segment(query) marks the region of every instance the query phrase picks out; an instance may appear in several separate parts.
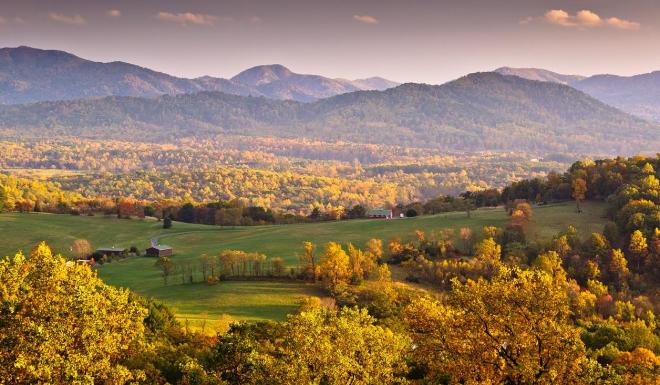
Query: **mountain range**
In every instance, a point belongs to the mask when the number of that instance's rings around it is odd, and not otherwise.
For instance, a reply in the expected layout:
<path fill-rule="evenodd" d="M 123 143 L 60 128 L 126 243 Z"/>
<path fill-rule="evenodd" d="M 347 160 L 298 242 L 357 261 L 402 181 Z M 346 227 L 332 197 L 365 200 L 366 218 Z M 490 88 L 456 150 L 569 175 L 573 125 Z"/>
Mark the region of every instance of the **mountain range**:
<path fill-rule="evenodd" d="M 16 48 L 0 48 L 0 104 L 19 104 L 43 101 L 70 100 L 93 97 L 122 96 L 152 97 L 206 91 L 217 91 L 237 95 L 263 96 L 276 99 L 288 99 L 308 102 L 346 92 L 375 89 L 380 90 L 399 85 L 394 82 L 377 77 L 357 80 L 333 79 L 321 76 L 297 74 L 280 65 L 257 66 L 244 71 L 230 79 L 217 78 L 208 76 L 192 79 L 181 78 L 123 62 L 102 63 L 86 60 L 66 52 L 54 50 L 43 50 L 23 46 Z"/>
<path fill-rule="evenodd" d="M 658 125 L 629 114 L 651 119 L 660 118 L 660 72 L 633 77 L 564 75 L 541 69 L 502 67 L 493 72 L 475 73 L 441 85 L 407 83 L 402 85 L 378 77 L 356 80 L 334 79 L 316 75 L 297 74 L 278 64 L 253 67 L 227 79 L 206 76 L 194 79 L 180 78 L 123 62 L 100 63 L 86 60 L 65 52 L 20 47 L 0 49 L 0 136 L 8 137 L 73 135 L 106 138 L 166 140 L 172 137 L 229 134 L 268 135 L 418 146 L 434 146 L 458 150 L 494 150 L 618 154 L 656 151 L 660 146 L 660 132 Z"/>
<path fill-rule="evenodd" d="M 117 96 L 101 98 L 0 106 L 0 136 L 48 136 L 67 135 L 130 139 L 137 137 L 154 140 L 166 140 L 176 137 L 226 134 L 267 135 L 420 146 L 433 146 L 457 150 L 496 150 L 554 152 L 570 152 L 622 154 L 657 150 L 660 140 L 658 126 L 624 113 L 566 85 L 556 83 L 535 81 L 491 72 L 472 74 L 439 86 L 409 83 L 382 91 L 359 91 L 342 94 L 308 103 L 251 96 L 232 95 L 220 92 L 202 92 L 190 94 L 165 95 L 152 98 Z M 258 85 L 259 76 L 252 78 L 242 81 Z"/>
<path fill-rule="evenodd" d="M 588 77 L 573 75 L 564 75 L 541 69 L 533 68 L 517 68 L 503 67 L 494 71 L 501 74 L 516 76 L 532 80 L 546 81 L 565 84 L 580 90 L 605 103 L 646 119 L 660 122 L 660 71 L 632 76 L 602 75 L 596 75 Z"/>

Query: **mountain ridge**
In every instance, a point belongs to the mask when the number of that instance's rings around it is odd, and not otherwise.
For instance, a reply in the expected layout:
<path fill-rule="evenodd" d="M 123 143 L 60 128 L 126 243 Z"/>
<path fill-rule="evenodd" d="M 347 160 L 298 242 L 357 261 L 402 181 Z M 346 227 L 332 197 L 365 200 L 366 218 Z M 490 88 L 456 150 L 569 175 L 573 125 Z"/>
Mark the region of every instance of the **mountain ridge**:
<path fill-rule="evenodd" d="M 650 120 L 660 122 L 660 71 L 653 71 L 648 73 L 629 76 L 624 76 L 609 74 L 600 74 L 587 77 L 572 75 L 565 75 L 538 68 L 519 68 L 501 67 L 494 71 L 502 74 L 516 76 L 531 80 L 554 82 L 568 85 L 581 91 L 605 103 L 613 106 L 631 114 Z"/>
<path fill-rule="evenodd" d="M 220 91 L 226 93 L 247 96 L 263 96 L 279 99 L 293 99 L 303 101 L 311 101 L 341 93 L 374 87 L 366 83 L 343 82 L 318 75 L 302 75 L 294 73 L 282 65 L 260 66 L 251 68 L 265 67 L 276 68 L 287 75 L 276 82 L 262 81 L 258 84 L 238 81 L 243 79 L 240 75 L 249 69 L 231 79 L 206 76 L 191 79 L 178 77 L 121 61 L 115 61 L 106 63 L 87 60 L 64 51 L 54 50 L 45 50 L 24 46 L 0 49 L 0 104 L 20 104 L 43 101 L 72 100 L 89 97 L 122 96 L 155 97 L 168 94 L 194 93 L 204 91 Z"/>
<path fill-rule="evenodd" d="M 156 140 L 174 137 L 228 134 L 292 137 L 437 147 L 455 150 L 487 150 L 561 152 L 587 152 L 595 147 L 605 153 L 630 153 L 655 150 L 660 144 L 659 127 L 620 111 L 568 86 L 491 73 L 475 73 L 442 85 L 431 85 L 408 83 L 383 91 L 357 91 L 307 103 L 269 99 L 261 96 L 240 96 L 211 91 L 154 98 L 108 97 L 100 99 L 38 103 L 29 105 L 0 107 L 0 135 L 15 136 L 76 135 L 106 138 L 133 137 Z"/>

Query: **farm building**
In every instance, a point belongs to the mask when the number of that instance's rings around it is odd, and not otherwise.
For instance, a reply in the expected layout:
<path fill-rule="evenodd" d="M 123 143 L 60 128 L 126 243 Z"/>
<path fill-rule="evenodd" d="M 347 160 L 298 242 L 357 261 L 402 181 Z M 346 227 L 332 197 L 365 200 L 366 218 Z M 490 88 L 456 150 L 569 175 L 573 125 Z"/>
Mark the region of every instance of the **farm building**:
<path fill-rule="evenodd" d="M 372 209 L 374 210 L 369 210 L 366 215 L 367 215 L 367 218 L 374 219 L 391 219 L 393 218 L 393 214 L 392 210 L 386 209 Z"/>
<path fill-rule="evenodd" d="M 146 255 L 152 257 L 156 257 L 171 256 L 173 255 L 173 251 L 172 247 L 164 245 L 152 245 L 152 246 L 146 249 Z"/>
<path fill-rule="evenodd" d="M 127 249 L 126 248 L 111 246 L 113 247 L 103 247 L 96 249 L 96 253 L 101 254 L 99 255 L 114 256 L 118 256 L 123 254 L 126 253 Z"/>

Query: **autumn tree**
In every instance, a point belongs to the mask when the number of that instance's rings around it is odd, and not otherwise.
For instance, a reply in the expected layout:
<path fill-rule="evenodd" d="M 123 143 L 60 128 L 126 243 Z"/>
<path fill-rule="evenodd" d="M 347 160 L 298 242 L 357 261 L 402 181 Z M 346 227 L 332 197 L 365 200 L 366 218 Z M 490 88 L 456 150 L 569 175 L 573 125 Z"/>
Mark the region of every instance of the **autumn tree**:
<path fill-rule="evenodd" d="M 63 384 L 122 384 L 146 379 L 139 373 L 131 370 L 121 363 L 136 352 L 144 332 L 143 320 L 147 314 L 146 310 L 131 299 L 128 291 L 105 285 L 88 266 L 75 264 L 68 266 L 64 258 L 54 254 L 46 244 L 42 243 L 27 257 L 20 254 L 2 259 L 0 263 L 0 378 L 0 382 L 11 384 L 33 384 L 40 383 Z"/>
<path fill-rule="evenodd" d="M 641 267 L 646 259 L 646 255 L 648 251 L 648 245 L 647 240 L 643 233 L 639 230 L 636 230 L 631 234 L 628 248 L 633 258 L 635 265 L 637 271 L 640 271 Z"/>
<path fill-rule="evenodd" d="M 363 263 L 363 269 L 367 274 L 371 274 L 377 267 L 379 263 L 383 257 L 383 245 L 382 240 L 378 239 L 370 239 L 366 245 L 365 257 Z"/>
<path fill-rule="evenodd" d="M 487 238 L 478 243 L 475 248 L 475 256 L 479 259 L 485 262 L 492 263 L 496 263 L 500 261 L 502 251 L 500 245 L 492 238 Z"/>
<path fill-rule="evenodd" d="M 417 300 L 407 308 L 405 319 L 411 331 L 416 348 L 414 352 L 415 358 L 427 366 L 430 379 L 439 378 L 446 374 L 450 376 L 453 383 L 478 384 L 578 384 L 581 367 L 585 360 L 585 353 L 578 329 L 569 320 L 570 312 L 567 295 L 563 283 L 541 270 L 525 270 L 503 267 L 491 281 L 482 278 L 464 283 L 454 280 L 453 289 L 445 304 L 429 299 Z"/>
<path fill-rule="evenodd" d="M 349 261 L 351 272 L 351 278 L 354 282 L 358 282 L 364 279 L 365 273 L 363 268 L 365 263 L 365 255 L 363 251 L 357 248 L 351 243 L 348 243 L 347 249 L 349 257 Z"/>
<path fill-rule="evenodd" d="M 275 276 L 283 276 L 285 271 L 285 267 L 284 260 L 280 257 L 275 257 L 271 259 L 272 269 L 272 271 Z"/>
<path fill-rule="evenodd" d="M 338 312 L 322 308 L 290 316 L 283 326 L 281 341 L 276 342 L 277 356 L 268 369 L 268 384 L 343 384 L 362 385 L 399 384 L 406 381 L 403 376 L 405 368 L 404 356 L 409 347 L 409 343 L 406 338 L 383 327 L 374 325 L 375 320 L 364 310 L 346 308 Z"/>
<path fill-rule="evenodd" d="M 305 241 L 307 242 L 303 242 L 303 251 L 299 257 L 299 266 L 301 274 L 308 280 L 316 281 L 318 278 L 318 270 L 317 272 L 318 265 L 316 253 L 316 245 L 310 242 Z"/>
<path fill-rule="evenodd" d="M 168 277 L 173 273 L 175 268 L 174 264 L 169 257 L 163 256 L 158 258 L 154 265 L 156 267 L 160 270 L 165 284 L 166 286 L 168 283 Z"/>
<path fill-rule="evenodd" d="M 571 196 L 575 199 L 577 212 L 581 213 L 580 202 L 584 200 L 586 195 L 587 189 L 587 185 L 586 181 L 582 178 L 573 179 L 571 184 L 572 192 Z"/>
<path fill-rule="evenodd" d="M 619 249 L 614 249 L 610 251 L 608 268 L 611 280 L 619 289 L 622 288 L 630 274 L 630 271 L 628 267 L 628 262 L 623 252 Z"/>
<path fill-rule="evenodd" d="M 329 242 L 326 246 L 320 262 L 321 277 L 322 277 L 324 283 L 329 286 L 335 286 L 341 282 L 347 282 L 350 278 L 351 274 L 350 261 L 349 257 L 340 244 L 333 242 Z"/>
<path fill-rule="evenodd" d="M 88 257 L 92 252 L 92 247 L 89 241 L 82 239 L 77 239 L 72 243 L 71 250 L 72 255 L 77 259 L 82 259 Z"/>

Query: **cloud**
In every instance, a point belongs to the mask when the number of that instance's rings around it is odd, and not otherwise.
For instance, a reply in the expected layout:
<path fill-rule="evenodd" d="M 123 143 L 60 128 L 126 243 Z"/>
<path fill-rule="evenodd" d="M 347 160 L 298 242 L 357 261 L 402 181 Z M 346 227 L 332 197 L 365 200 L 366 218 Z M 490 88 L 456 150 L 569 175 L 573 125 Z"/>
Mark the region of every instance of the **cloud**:
<path fill-rule="evenodd" d="M 612 27 L 622 29 L 632 30 L 636 30 L 640 29 L 641 25 L 641 24 L 637 22 L 633 22 L 617 18 L 618 17 L 612 17 L 605 20 L 606 24 Z"/>
<path fill-rule="evenodd" d="M 88 23 L 82 16 L 78 14 L 72 15 L 68 15 L 60 13 L 54 12 L 50 12 L 48 15 L 49 19 L 60 23 L 72 25 L 83 25 Z"/>
<path fill-rule="evenodd" d="M 368 15 L 353 15 L 353 19 L 361 23 L 374 25 L 379 23 L 378 19 L 372 16 Z"/>
<path fill-rule="evenodd" d="M 106 12 L 106 15 L 110 17 L 120 17 L 122 14 L 120 10 L 115 9 L 111 9 Z"/>
<path fill-rule="evenodd" d="M 188 12 L 184 13 L 177 13 L 177 14 L 166 12 L 159 12 L 156 16 L 157 19 L 163 21 L 176 23 L 185 26 L 189 24 L 209 26 L 213 25 L 218 19 L 215 15 L 201 14 L 197 14 Z"/>
<path fill-rule="evenodd" d="M 561 9 L 555 9 L 547 11 L 542 19 L 548 23 L 565 27 L 589 28 L 604 27 L 609 27 L 617 29 L 632 30 L 637 30 L 641 28 L 641 23 L 626 20 L 615 17 L 605 19 L 591 10 L 582 10 L 573 15 Z M 519 23 L 524 24 L 528 24 L 533 21 L 533 18 L 526 18 Z"/>
<path fill-rule="evenodd" d="M 253 24 L 259 24 L 263 22 L 263 19 L 261 17 L 257 16 L 252 16 L 251 18 L 250 16 L 249 22 Z"/>

